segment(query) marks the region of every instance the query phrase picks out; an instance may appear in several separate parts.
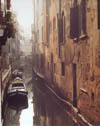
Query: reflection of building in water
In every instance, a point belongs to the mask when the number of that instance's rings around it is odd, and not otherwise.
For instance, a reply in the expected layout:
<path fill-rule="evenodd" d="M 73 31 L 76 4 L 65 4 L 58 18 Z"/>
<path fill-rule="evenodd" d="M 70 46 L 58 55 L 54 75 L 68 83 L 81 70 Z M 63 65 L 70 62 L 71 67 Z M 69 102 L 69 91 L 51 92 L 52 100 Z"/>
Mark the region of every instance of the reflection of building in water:
<path fill-rule="evenodd" d="M 47 88 L 42 85 L 44 85 L 41 79 L 39 81 L 38 77 L 37 80 L 33 80 L 34 85 L 33 90 L 34 88 L 34 95 L 33 99 L 34 105 L 34 116 L 33 118 L 34 122 L 34 126 L 62 126 L 63 123 L 63 126 L 75 126 L 75 124 L 67 114 L 68 113 L 64 112 L 63 107 L 53 96 L 52 98 L 52 93 L 51 95 Z M 42 86 L 41 88 L 40 84 L 41 82 Z"/>

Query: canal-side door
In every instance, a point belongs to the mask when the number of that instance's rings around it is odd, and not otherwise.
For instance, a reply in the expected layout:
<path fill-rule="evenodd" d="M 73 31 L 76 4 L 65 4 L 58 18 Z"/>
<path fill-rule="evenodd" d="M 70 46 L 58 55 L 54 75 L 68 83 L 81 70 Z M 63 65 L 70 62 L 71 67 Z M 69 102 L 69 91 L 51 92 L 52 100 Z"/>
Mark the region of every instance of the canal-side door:
<path fill-rule="evenodd" d="M 77 106 L 77 73 L 76 75 L 77 65 L 75 64 L 73 64 L 73 104 L 76 108 Z"/>

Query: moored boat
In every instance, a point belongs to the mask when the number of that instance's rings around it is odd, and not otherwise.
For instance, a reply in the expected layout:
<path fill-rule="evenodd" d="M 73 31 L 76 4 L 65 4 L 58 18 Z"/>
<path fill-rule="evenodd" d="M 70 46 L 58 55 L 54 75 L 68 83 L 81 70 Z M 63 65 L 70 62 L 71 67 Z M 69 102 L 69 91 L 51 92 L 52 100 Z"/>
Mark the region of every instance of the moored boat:
<path fill-rule="evenodd" d="M 24 83 L 23 80 L 17 77 L 16 79 L 15 77 L 15 81 L 14 79 L 11 84 L 10 84 L 8 88 L 7 95 L 8 106 L 13 109 L 19 110 L 23 109 L 28 108 L 28 97 L 27 96 L 28 92 L 27 91 Z"/>

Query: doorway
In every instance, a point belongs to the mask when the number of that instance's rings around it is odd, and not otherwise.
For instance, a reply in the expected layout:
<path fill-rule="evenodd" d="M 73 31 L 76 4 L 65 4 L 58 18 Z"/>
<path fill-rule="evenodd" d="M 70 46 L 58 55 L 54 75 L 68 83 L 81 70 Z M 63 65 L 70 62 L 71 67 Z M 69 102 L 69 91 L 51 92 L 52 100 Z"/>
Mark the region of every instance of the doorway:
<path fill-rule="evenodd" d="M 77 69 L 77 65 L 75 64 L 73 64 L 73 106 L 76 107 L 77 107 L 77 75 L 76 71 Z"/>

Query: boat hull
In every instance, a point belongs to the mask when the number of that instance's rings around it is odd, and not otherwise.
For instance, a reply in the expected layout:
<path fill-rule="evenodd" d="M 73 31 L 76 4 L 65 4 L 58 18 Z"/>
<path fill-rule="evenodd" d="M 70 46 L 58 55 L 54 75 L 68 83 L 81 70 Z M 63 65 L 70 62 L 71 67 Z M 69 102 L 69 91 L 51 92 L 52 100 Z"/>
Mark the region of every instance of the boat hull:
<path fill-rule="evenodd" d="M 9 107 L 16 110 L 19 110 L 28 108 L 28 103 L 27 92 L 17 91 L 16 92 L 12 92 L 8 94 L 7 98 L 8 104 Z"/>

